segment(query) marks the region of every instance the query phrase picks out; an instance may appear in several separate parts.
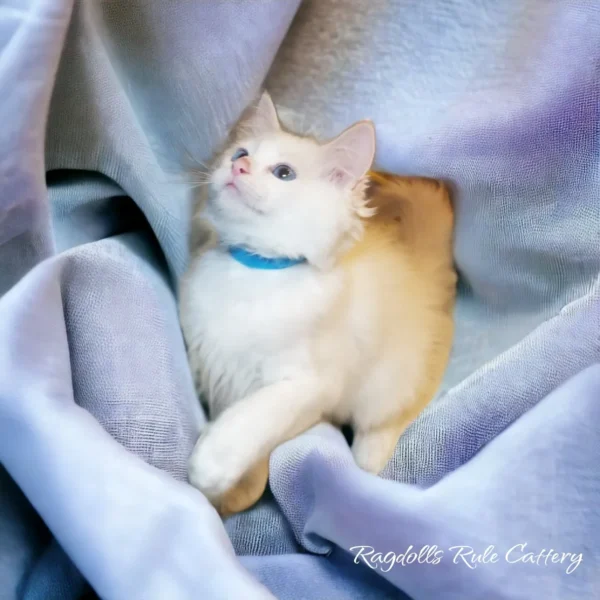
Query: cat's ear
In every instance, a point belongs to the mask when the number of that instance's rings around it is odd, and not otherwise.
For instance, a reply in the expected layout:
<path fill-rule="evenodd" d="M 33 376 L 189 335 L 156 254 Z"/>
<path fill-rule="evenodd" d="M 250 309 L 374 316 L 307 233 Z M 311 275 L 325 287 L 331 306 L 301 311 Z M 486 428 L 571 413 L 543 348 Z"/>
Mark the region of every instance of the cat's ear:
<path fill-rule="evenodd" d="M 279 121 L 276 109 L 272 100 L 268 92 L 264 90 L 257 104 L 249 110 L 243 121 L 243 128 L 248 130 L 254 135 L 258 136 L 279 131 L 280 127 Z"/>
<path fill-rule="evenodd" d="M 343 187 L 353 187 L 364 177 L 371 167 L 374 159 L 376 146 L 375 133 L 375 127 L 371 121 L 365 120 L 356 123 L 348 128 L 335 138 L 322 147 L 323 154 L 324 176 L 333 182 Z"/>

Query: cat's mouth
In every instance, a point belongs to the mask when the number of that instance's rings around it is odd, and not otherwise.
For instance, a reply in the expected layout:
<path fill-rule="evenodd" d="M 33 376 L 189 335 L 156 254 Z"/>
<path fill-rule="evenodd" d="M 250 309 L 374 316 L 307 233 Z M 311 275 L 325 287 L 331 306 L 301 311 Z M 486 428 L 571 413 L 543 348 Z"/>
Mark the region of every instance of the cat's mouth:
<path fill-rule="evenodd" d="M 223 189 L 234 192 L 236 197 L 236 200 L 242 203 L 246 207 L 256 214 L 261 215 L 266 214 L 260 209 L 249 199 L 247 194 L 242 191 L 236 184 L 233 180 L 229 180 L 225 185 Z"/>

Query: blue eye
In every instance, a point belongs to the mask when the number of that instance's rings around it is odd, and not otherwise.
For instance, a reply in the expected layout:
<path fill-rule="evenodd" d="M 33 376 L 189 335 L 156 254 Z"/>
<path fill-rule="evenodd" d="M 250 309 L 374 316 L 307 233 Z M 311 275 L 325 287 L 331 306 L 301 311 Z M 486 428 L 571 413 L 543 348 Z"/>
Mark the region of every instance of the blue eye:
<path fill-rule="evenodd" d="M 234 161 L 238 159 L 243 157 L 248 156 L 248 151 L 244 148 L 238 148 L 234 154 L 232 156 L 231 160 Z"/>
<path fill-rule="evenodd" d="M 272 171 L 273 175 L 279 179 L 286 181 L 290 181 L 296 178 L 296 174 L 293 169 L 289 166 L 285 164 L 276 165 Z"/>

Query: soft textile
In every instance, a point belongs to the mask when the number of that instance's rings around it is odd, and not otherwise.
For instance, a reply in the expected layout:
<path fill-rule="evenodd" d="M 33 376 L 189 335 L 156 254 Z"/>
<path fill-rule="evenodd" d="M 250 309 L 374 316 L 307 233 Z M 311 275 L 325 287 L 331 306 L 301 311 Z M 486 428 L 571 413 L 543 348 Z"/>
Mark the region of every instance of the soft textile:
<path fill-rule="evenodd" d="M 257 0 L 153 2 L 146 0 L 0 0 L 0 463 L 0 599 L 77 599 L 92 588 L 104 599 L 271 598 L 564 599 L 591 597 L 600 587 L 599 440 L 600 356 L 600 242 L 599 119 L 600 9 L 587 0 L 371 0 Z M 222 523 L 202 495 L 185 483 L 186 461 L 204 420 L 193 389 L 177 318 L 175 281 L 184 269 L 191 191 L 180 175 L 206 159 L 265 81 L 276 102 L 304 118 L 304 126 L 330 134 L 363 117 L 375 119 L 379 143 L 377 166 L 397 172 L 445 178 L 453 185 L 457 218 L 455 256 L 460 275 L 456 338 L 451 363 L 438 397 L 404 435 L 382 479 L 363 473 L 354 466 L 344 436 L 323 424 L 279 448 L 271 458 L 271 495 L 251 510 Z M 398 554 L 430 545 L 444 551 L 441 562 L 368 566 L 356 556 L 358 545 Z M 544 550 L 583 555 L 580 563 L 568 574 L 569 561 L 535 564 L 513 559 Z M 468 567 L 450 547 L 471 546 L 480 555 L 491 545 L 500 558 Z"/>

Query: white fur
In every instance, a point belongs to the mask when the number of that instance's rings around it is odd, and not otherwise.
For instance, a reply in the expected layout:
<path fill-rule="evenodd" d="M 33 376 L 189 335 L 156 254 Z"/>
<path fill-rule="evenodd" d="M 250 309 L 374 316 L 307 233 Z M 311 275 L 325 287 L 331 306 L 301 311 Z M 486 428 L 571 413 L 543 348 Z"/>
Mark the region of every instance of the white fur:
<path fill-rule="evenodd" d="M 374 127 L 367 121 L 357 123 L 328 144 L 322 145 L 309 138 L 302 138 L 281 130 L 270 98 L 264 94 L 256 114 L 241 127 L 241 134 L 224 154 L 220 162 L 211 174 L 211 196 L 203 216 L 215 229 L 222 245 L 244 245 L 267 257 L 287 256 L 293 258 L 304 256 L 314 265 L 324 267 L 356 238 L 360 237 L 362 229 L 361 216 L 368 216 L 371 212 L 365 207 L 362 187 L 355 189 L 371 165 L 375 149 Z M 252 164 L 252 174 L 237 179 L 238 190 L 226 188 L 226 184 L 231 178 L 231 155 L 240 147 L 247 149 Z M 271 169 L 280 162 L 293 166 L 297 176 L 294 181 L 282 181 L 273 176 Z"/>
<path fill-rule="evenodd" d="M 210 200 L 202 216 L 216 229 L 219 244 L 195 254 L 181 285 L 181 320 L 198 389 L 208 402 L 212 422 L 202 434 L 189 461 L 190 481 L 215 503 L 261 460 L 268 456 L 276 446 L 324 419 L 355 426 L 354 455 L 359 465 L 372 472 L 381 471 L 393 451 L 420 386 L 427 377 L 427 366 L 422 358 L 432 340 L 420 330 L 421 315 L 430 309 L 421 299 L 402 296 L 420 275 L 411 270 L 406 256 L 384 243 L 375 243 L 365 255 L 344 268 L 338 261 L 363 234 L 363 219 L 371 214 L 365 206 L 362 180 L 371 163 L 374 149 L 372 125 L 360 123 L 326 146 L 281 131 L 269 115 L 269 100 L 259 119 L 249 122 L 250 137 L 237 139 L 212 174 Z M 244 245 L 266 256 L 307 257 L 307 263 L 281 270 L 254 270 L 240 264 L 227 253 L 226 245 Z M 248 150 L 253 172 L 239 183 L 239 191 L 224 187 L 231 174 L 231 155 L 239 145 Z M 295 181 L 279 181 L 270 171 L 273 164 L 287 162 L 298 172 Z"/>

